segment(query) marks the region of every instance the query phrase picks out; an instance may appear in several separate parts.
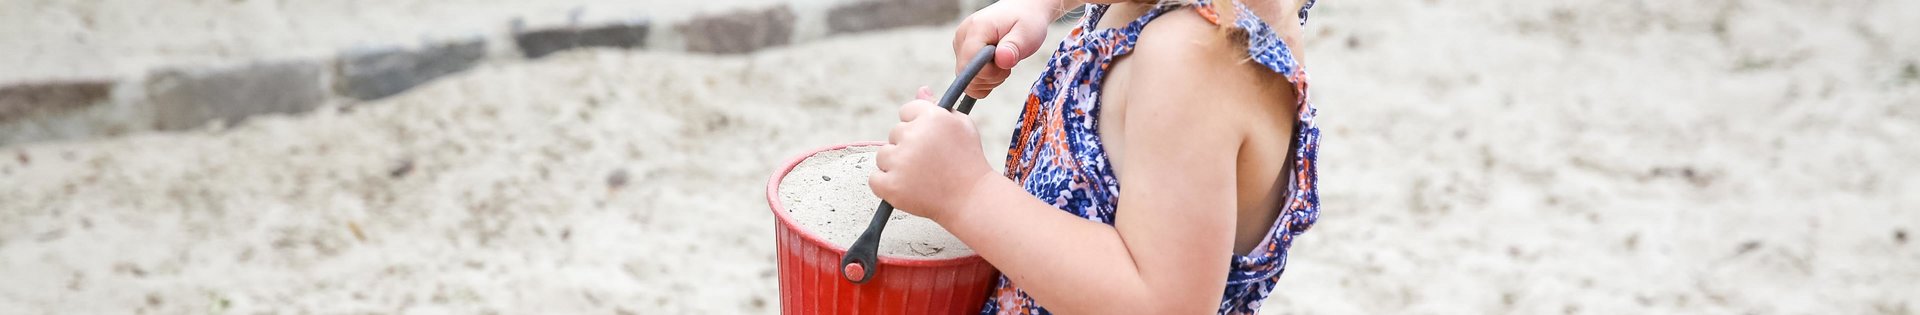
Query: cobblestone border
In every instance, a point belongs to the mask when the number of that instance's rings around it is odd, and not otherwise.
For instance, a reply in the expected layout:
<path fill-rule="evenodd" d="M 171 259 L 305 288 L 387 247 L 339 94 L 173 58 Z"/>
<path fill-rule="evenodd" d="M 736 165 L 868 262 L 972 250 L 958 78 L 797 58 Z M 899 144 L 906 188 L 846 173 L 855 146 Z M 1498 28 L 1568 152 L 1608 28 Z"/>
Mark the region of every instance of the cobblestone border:
<path fill-rule="evenodd" d="M 460 73 L 487 59 L 531 60 L 570 50 L 596 48 L 679 51 L 715 54 L 743 54 L 822 37 L 836 35 L 908 27 L 946 24 L 993 0 L 836 0 L 822 8 L 785 3 L 698 15 L 666 25 L 655 25 L 653 17 L 641 16 L 625 21 L 588 25 L 571 25 L 526 29 L 513 20 L 503 37 L 512 41 L 512 51 L 489 51 L 487 36 L 428 42 L 416 48 L 398 47 L 349 49 L 317 60 L 265 60 L 216 67 L 155 69 L 138 78 L 29 81 L 0 86 L 0 146 L 41 141 L 82 139 L 121 135 L 129 132 L 186 130 L 217 122 L 234 123 L 256 115 L 302 113 L 331 101 L 366 102 L 393 96 L 445 76 Z"/>

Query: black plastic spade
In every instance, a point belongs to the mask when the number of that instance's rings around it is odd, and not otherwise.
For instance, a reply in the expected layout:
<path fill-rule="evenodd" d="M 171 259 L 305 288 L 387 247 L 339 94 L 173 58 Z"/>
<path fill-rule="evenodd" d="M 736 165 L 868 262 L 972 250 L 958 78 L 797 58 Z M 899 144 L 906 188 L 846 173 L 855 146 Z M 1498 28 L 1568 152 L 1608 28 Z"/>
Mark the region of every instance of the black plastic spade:
<path fill-rule="evenodd" d="M 857 284 L 863 284 L 873 277 L 879 267 L 877 249 L 882 233 L 894 208 L 891 204 L 883 200 L 876 210 L 867 228 L 848 249 L 841 261 L 841 272 L 848 281 Z M 958 75 L 938 101 L 938 106 L 943 109 L 955 110 L 963 114 L 969 113 L 977 99 L 962 96 L 967 86 L 982 68 L 993 60 L 995 49 L 994 45 L 987 45 L 974 56 Z"/>

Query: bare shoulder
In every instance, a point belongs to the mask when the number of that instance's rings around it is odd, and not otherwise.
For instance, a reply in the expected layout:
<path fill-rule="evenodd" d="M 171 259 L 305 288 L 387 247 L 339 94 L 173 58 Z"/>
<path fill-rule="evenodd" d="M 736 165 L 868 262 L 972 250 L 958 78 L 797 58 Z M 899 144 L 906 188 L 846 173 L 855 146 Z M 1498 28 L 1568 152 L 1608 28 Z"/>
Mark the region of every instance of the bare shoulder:
<path fill-rule="evenodd" d="M 1178 106 L 1192 108 L 1196 106 L 1219 109 L 1218 113 L 1244 117 L 1264 111 L 1265 104 L 1286 104 L 1291 95 L 1289 89 L 1279 88 L 1286 78 L 1250 61 L 1242 44 L 1233 42 L 1222 28 L 1202 17 L 1193 10 L 1175 10 L 1157 18 L 1142 29 L 1133 51 L 1129 54 L 1128 79 L 1133 87 L 1128 93 L 1159 94 L 1163 97 L 1189 100 Z"/>
<path fill-rule="evenodd" d="M 1226 70 L 1235 67 L 1244 57 L 1238 46 L 1228 40 L 1226 34 L 1219 26 L 1208 21 L 1191 9 L 1168 12 L 1149 23 L 1141 30 L 1131 57 L 1137 61 L 1145 61 L 1136 67 L 1144 72 L 1164 73 L 1178 71 L 1196 72 L 1203 74 Z"/>
<path fill-rule="evenodd" d="M 1124 123 L 1124 139 L 1144 149 L 1158 143 L 1192 148 L 1197 145 L 1231 147 L 1246 128 L 1241 117 L 1249 114 L 1234 101 L 1243 97 L 1233 95 L 1247 86 L 1228 82 L 1252 77 L 1234 73 L 1245 53 L 1235 53 L 1236 46 L 1229 42 L 1218 27 L 1190 10 L 1176 10 L 1156 18 L 1141 30 L 1131 52 L 1116 62 L 1109 78 L 1105 98 L 1119 101 L 1108 104 L 1124 114 L 1116 119 Z M 1169 141 L 1152 141 L 1162 137 Z M 1217 141 L 1197 141 L 1201 139 L 1211 139 Z"/>

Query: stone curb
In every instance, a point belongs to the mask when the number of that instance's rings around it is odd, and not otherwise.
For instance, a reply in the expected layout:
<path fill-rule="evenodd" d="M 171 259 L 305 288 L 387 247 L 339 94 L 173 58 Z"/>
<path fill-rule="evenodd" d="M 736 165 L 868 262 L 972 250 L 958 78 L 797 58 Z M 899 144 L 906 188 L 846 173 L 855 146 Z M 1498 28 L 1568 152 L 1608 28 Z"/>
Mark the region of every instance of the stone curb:
<path fill-rule="evenodd" d="M 645 48 L 650 24 L 644 20 L 622 24 L 616 24 L 588 27 L 571 27 L 526 31 L 517 31 L 512 35 L 516 46 L 525 58 L 536 59 L 555 53 L 571 49 L 597 47 L 636 49 Z"/>
<path fill-rule="evenodd" d="M 868 0 L 835 7 L 827 12 L 828 34 L 841 34 L 913 26 L 939 25 L 960 17 L 961 11 L 961 3 L 953 0 Z"/>
<path fill-rule="evenodd" d="M 471 68 L 486 56 L 486 43 L 483 38 L 465 41 L 451 42 L 419 50 L 384 49 L 349 52 L 339 56 L 333 70 L 338 80 L 334 92 L 339 95 L 361 100 L 373 100 L 394 95 L 436 78 Z"/>
<path fill-rule="evenodd" d="M 0 122 L 6 122 L 42 114 L 49 111 L 56 112 L 89 106 L 105 101 L 109 98 L 114 82 L 110 80 L 85 80 L 83 81 L 60 81 L 36 82 L 17 85 L 0 87 Z"/>
<path fill-rule="evenodd" d="M 722 54 L 739 54 L 752 52 L 771 47 L 789 45 L 792 41 L 796 18 L 793 9 L 785 4 L 769 8 L 754 10 L 739 10 L 731 12 L 698 16 L 680 26 L 677 30 L 686 40 L 686 50 L 692 52 Z"/>
<path fill-rule="evenodd" d="M 148 94 L 147 104 L 154 109 L 153 126 L 155 130 L 180 130 L 189 129 L 214 121 L 233 123 L 255 115 L 299 113 L 313 109 L 328 97 L 322 64 L 310 61 L 285 61 L 279 62 L 259 63 L 220 69 L 190 69 L 159 72 L 148 79 L 144 87 Z"/>
<path fill-rule="evenodd" d="M 825 23 L 826 36 L 948 23 L 992 0 L 837 0 L 823 9 L 796 10 L 793 2 L 698 15 L 663 26 L 644 16 L 613 23 L 525 29 L 513 20 L 504 37 L 512 42 L 509 54 L 488 50 L 488 37 L 480 36 L 425 43 L 419 48 L 351 49 L 315 60 L 257 61 L 239 65 L 154 70 L 140 78 L 38 81 L 0 85 L 0 146 L 39 141 L 82 139 L 120 135 L 127 132 L 184 130 L 215 122 L 234 123 L 256 115 L 303 113 L 330 101 L 363 102 L 382 99 L 472 68 L 485 59 L 534 60 L 565 51 L 593 48 L 635 49 L 715 54 L 745 54 L 819 37 L 800 36 L 801 23 Z M 110 105 L 112 110 L 87 110 Z"/>

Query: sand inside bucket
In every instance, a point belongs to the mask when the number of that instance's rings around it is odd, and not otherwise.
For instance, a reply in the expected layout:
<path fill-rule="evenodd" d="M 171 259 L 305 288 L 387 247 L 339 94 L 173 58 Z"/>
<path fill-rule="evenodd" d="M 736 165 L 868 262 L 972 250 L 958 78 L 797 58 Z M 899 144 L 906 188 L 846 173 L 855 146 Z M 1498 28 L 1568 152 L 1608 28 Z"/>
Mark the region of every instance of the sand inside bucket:
<path fill-rule="evenodd" d="M 839 248 L 846 248 L 865 230 L 881 200 L 870 191 L 868 177 L 875 168 L 874 155 L 879 146 L 856 146 L 820 152 L 804 160 L 785 176 L 779 185 L 780 196 L 784 209 L 800 228 L 822 236 Z M 933 221 L 896 210 L 891 215 L 878 249 L 882 256 L 939 259 L 972 255 L 973 251 Z"/>

